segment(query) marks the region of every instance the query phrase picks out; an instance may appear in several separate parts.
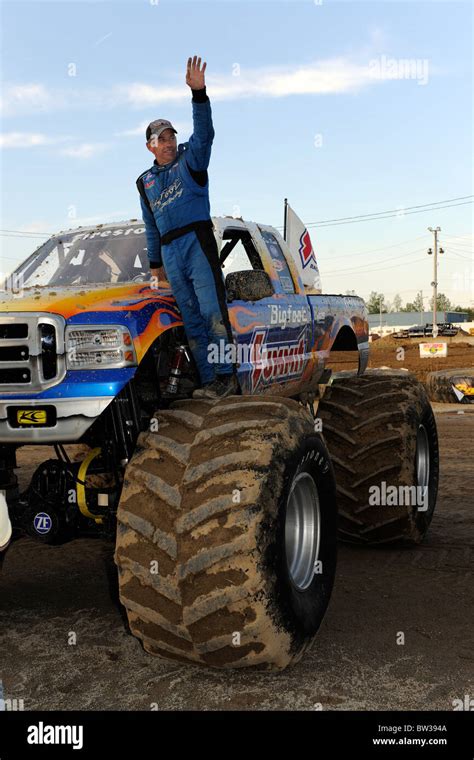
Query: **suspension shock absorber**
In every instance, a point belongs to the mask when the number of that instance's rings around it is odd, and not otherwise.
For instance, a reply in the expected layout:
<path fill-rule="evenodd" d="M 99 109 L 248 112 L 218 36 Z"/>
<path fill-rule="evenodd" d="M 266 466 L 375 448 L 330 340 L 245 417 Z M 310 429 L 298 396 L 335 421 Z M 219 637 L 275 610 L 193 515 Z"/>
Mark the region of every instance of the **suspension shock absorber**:
<path fill-rule="evenodd" d="M 189 358 L 188 348 L 183 345 L 179 345 L 176 349 L 170 363 L 170 372 L 166 389 L 166 393 L 176 395 L 178 392 L 180 379 L 182 374 L 185 361 L 189 361 L 190 357 Z"/>
<path fill-rule="evenodd" d="M 9 544 L 12 537 L 12 522 L 10 518 L 8 501 L 10 505 L 18 499 L 18 480 L 14 470 L 17 466 L 16 459 L 16 447 L 10 446 L 1 446 L 0 449 L 0 569 L 3 562 L 5 552 Z"/>
<path fill-rule="evenodd" d="M 8 511 L 8 507 L 5 496 L 3 491 L 0 491 L 0 565 L 2 561 L 1 555 L 6 549 L 10 541 L 12 534 L 12 527 Z"/>

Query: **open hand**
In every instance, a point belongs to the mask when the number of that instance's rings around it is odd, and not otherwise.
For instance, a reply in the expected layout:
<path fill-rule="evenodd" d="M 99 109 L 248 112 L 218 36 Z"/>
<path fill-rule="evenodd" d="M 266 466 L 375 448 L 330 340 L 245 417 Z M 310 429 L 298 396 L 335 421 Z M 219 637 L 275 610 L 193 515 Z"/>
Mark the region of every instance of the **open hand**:
<path fill-rule="evenodd" d="M 205 85 L 205 70 L 208 63 L 204 62 L 201 70 L 201 58 L 196 56 L 188 58 L 186 76 L 186 84 L 192 89 L 202 89 Z"/>
<path fill-rule="evenodd" d="M 150 285 L 151 289 L 160 289 L 160 283 L 164 284 L 167 279 L 166 273 L 164 267 L 155 268 L 151 269 L 151 281 Z"/>

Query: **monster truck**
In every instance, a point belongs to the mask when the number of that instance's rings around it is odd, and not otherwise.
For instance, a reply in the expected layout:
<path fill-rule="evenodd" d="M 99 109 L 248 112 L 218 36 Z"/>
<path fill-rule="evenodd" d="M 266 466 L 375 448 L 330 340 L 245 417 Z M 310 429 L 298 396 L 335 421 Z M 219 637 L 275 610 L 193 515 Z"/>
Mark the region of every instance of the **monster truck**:
<path fill-rule="evenodd" d="M 452 337 L 458 334 L 459 330 L 450 322 L 443 322 L 437 323 L 438 329 L 438 336 L 447 336 Z M 433 323 L 426 323 L 425 328 L 425 335 L 433 335 Z"/>
<path fill-rule="evenodd" d="M 421 326 L 412 326 L 408 328 L 405 328 L 393 334 L 393 337 L 397 339 L 416 338 L 421 337 L 425 337 L 425 327 Z"/>
<path fill-rule="evenodd" d="M 337 530 L 343 539 L 367 545 L 396 541 L 419 543 L 426 532 L 435 507 L 438 475 L 437 433 L 433 414 L 422 386 L 406 373 L 368 372 L 368 317 L 363 299 L 354 296 L 306 294 L 288 245 L 275 228 L 230 217 L 212 218 L 226 289 L 233 342 L 208 348 L 235 364 L 241 394 L 217 400 L 192 398 L 199 381 L 178 309 L 166 282 L 150 285 L 144 227 L 138 220 L 60 232 L 43 244 L 7 279 L 0 307 L 0 489 L 6 498 L 15 537 L 27 535 L 47 544 L 62 542 L 81 535 L 98 535 L 114 541 L 120 596 L 131 629 L 147 652 L 174 660 L 219 667 L 283 668 L 301 658 L 313 641 L 328 605 L 335 576 Z M 17 448 L 41 444 L 52 448 L 22 491 L 15 472 Z M 353 372 L 331 374 L 328 365 L 333 351 L 354 351 L 358 363 Z M 372 498 L 379 494 L 423 489 L 425 500 Z"/>
<path fill-rule="evenodd" d="M 402 330 L 394 334 L 394 338 L 411 338 L 428 337 L 433 335 L 433 323 L 426 323 L 425 326 L 413 326 Z M 438 336 L 447 336 L 451 337 L 456 335 L 459 331 L 452 323 L 448 323 L 437 323 L 438 327 Z"/>

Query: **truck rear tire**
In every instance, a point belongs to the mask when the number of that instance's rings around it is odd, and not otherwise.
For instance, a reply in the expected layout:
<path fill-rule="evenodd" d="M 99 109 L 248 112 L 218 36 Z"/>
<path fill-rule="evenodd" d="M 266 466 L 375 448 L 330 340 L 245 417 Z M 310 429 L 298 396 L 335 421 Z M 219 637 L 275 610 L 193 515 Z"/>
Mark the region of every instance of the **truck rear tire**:
<path fill-rule="evenodd" d="M 433 372 L 428 374 L 426 381 L 426 386 L 428 394 L 431 400 L 444 403 L 469 403 L 474 402 L 474 368 L 466 369 L 452 369 Z M 456 396 L 456 389 L 458 393 Z"/>
<path fill-rule="evenodd" d="M 420 543 L 428 530 L 436 504 L 439 473 L 438 439 L 435 418 L 423 386 L 412 376 L 404 372 L 398 374 L 377 370 L 370 370 L 361 377 L 339 377 L 327 388 L 318 408 L 318 416 L 322 422 L 322 432 L 330 453 L 336 475 L 339 517 L 339 537 L 346 541 L 367 544 L 379 544 L 398 541 L 414 544 Z"/>
<path fill-rule="evenodd" d="M 295 401 L 273 397 L 234 397 L 213 401 L 199 399 L 175 402 L 169 410 L 157 412 L 158 432 L 140 433 L 135 453 L 127 467 L 118 513 L 115 560 L 119 571 L 120 599 L 126 610 L 131 632 L 141 640 L 146 651 L 164 658 L 219 668 L 254 666 L 264 669 L 281 669 L 300 659 L 312 642 L 325 613 L 333 585 L 336 560 L 337 526 L 335 480 L 327 449 L 307 410 Z"/>

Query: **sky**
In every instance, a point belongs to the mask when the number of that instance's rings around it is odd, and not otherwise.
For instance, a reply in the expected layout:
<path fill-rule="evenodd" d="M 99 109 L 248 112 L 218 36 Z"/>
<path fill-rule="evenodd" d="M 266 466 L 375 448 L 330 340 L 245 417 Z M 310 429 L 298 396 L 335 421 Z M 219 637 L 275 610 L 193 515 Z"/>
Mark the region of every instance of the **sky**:
<path fill-rule="evenodd" d="M 0 149 L 1 202 L 0 271 L 7 273 L 39 245 L 46 234 L 87 224 L 141 218 L 135 180 L 154 160 L 145 147 L 145 125 L 159 117 L 170 119 L 178 130 L 178 143 L 187 141 L 192 131 L 191 92 L 185 83 L 186 59 L 195 53 L 207 61 L 206 80 L 216 133 L 209 170 L 212 215 L 233 215 L 282 228 L 284 197 L 309 228 L 320 269 L 324 293 L 344 293 L 351 289 L 366 299 L 373 290 L 410 302 L 421 288 L 428 308 L 433 257 L 426 254 L 434 239 L 427 227 L 441 226 L 439 240 L 445 251 L 439 262 L 438 287 L 455 305 L 474 306 L 474 270 L 472 242 L 473 149 L 472 92 L 473 7 L 471 2 L 390 0 L 372 2 L 321 0 L 222 0 L 211 2 L 170 0 L 95 2 L 21 2 L 2 2 L 2 71 Z M 346 219 L 380 213 L 377 220 Z M 432 210 L 413 208 L 431 204 Z"/>

